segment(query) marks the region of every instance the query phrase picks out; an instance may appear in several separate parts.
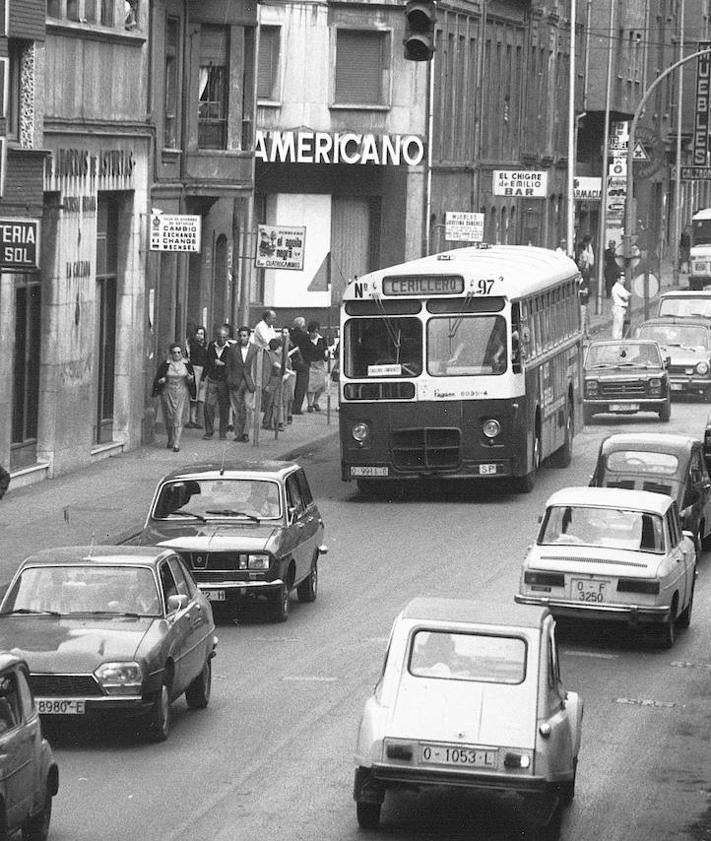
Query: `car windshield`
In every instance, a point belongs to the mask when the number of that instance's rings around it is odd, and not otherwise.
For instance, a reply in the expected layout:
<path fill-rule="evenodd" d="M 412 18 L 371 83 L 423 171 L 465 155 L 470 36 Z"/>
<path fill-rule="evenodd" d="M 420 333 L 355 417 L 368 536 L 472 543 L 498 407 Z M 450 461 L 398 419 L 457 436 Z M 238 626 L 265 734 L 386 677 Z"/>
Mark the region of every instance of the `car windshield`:
<path fill-rule="evenodd" d="M 216 479 L 194 479 L 167 482 L 161 488 L 154 508 L 153 517 L 159 519 L 178 519 L 195 518 L 201 520 L 220 518 L 232 518 L 248 520 L 276 519 L 281 517 L 281 503 L 278 483 L 270 480 L 220 477 Z"/>
<path fill-rule="evenodd" d="M 621 450 L 610 453 L 606 459 L 607 470 L 617 472 L 651 473 L 673 476 L 679 467 L 679 461 L 677 457 L 671 454 L 650 451 L 634 450 Z"/>
<path fill-rule="evenodd" d="M 453 632 L 419 630 L 413 636 L 410 652 L 409 672 L 415 677 L 448 679 L 491 683 L 520 684 L 525 678 L 526 642 L 518 637 L 513 637 Z"/>
<path fill-rule="evenodd" d="M 692 348 L 709 349 L 709 338 L 708 331 L 702 326 L 671 324 L 647 324 L 640 327 L 639 337 L 656 341 L 661 345 L 672 347 L 676 346 Z"/>
<path fill-rule="evenodd" d="M 544 545 L 555 545 L 576 544 L 604 548 L 630 550 L 638 550 L 655 553 L 664 553 L 664 543 L 662 519 L 659 515 L 621 509 L 584 506 L 552 506 L 547 511 L 541 530 L 538 543 Z"/>
<path fill-rule="evenodd" d="M 693 297 L 688 297 L 675 296 L 667 298 L 662 298 L 660 303 L 659 312 L 659 316 L 699 316 L 711 318 L 711 296 Z"/>
<path fill-rule="evenodd" d="M 662 364 L 659 348 L 653 343 L 622 342 L 618 344 L 608 343 L 591 345 L 588 352 L 585 363 L 586 370 L 609 367 L 646 367 L 659 368 Z"/>
<path fill-rule="evenodd" d="M 116 566 L 63 565 L 30 567 L 24 569 L 4 602 L 2 610 L 3 615 L 15 613 L 72 615 L 81 613 L 127 615 L 144 615 L 157 616 L 162 614 L 160 598 L 152 570 L 145 567 Z"/>
<path fill-rule="evenodd" d="M 437 317 L 429 320 L 427 330 L 427 370 L 432 376 L 499 375 L 506 371 L 507 363 L 507 332 L 505 318 L 500 315 L 470 315 L 462 316 Z"/>
<path fill-rule="evenodd" d="M 345 323 L 344 338 L 344 371 L 347 376 L 355 378 L 390 376 L 418 376 L 422 371 L 422 325 L 419 319 L 412 317 L 398 317 L 386 315 L 379 317 L 352 319 Z"/>

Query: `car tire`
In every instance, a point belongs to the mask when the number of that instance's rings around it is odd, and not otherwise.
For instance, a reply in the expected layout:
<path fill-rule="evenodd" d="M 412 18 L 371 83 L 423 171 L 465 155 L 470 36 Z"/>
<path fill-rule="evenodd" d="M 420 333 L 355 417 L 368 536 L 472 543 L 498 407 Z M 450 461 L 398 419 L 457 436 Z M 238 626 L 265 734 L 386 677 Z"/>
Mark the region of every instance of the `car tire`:
<path fill-rule="evenodd" d="M 541 455 L 541 449 L 540 434 L 536 432 L 534 439 L 533 470 L 523 476 L 515 477 L 513 481 L 514 488 L 516 492 L 526 494 L 531 492 L 535 486 L 537 474 L 542 462 Z"/>
<path fill-rule="evenodd" d="M 162 742 L 167 740 L 170 730 L 171 723 L 170 694 L 169 686 L 165 681 L 161 686 L 160 691 L 156 694 L 146 720 L 147 731 L 147 735 L 150 741 L 155 742 Z"/>
<path fill-rule="evenodd" d="M 279 623 L 287 621 L 289 614 L 289 600 L 290 592 L 287 584 L 282 584 L 276 594 L 270 597 L 270 604 L 269 617 L 272 622 Z"/>
<path fill-rule="evenodd" d="M 377 829 L 380 823 L 381 803 L 363 802 L 356 802 L 356 808 L 357 820 L 360 827 L 364 829 Z"/>
<path fill-rule="evenodd" d="M 583 408 L 583 417 L 584 425 L 588 426 L 592 424 L 593 420 L 594 413 L 591 407 L 585 406 Z"/>
<path fill-rule="evenodd" d="M 569 466 L 572 460 L 572 448 L 574 417 L 572 404 L 568 402 L 568 408 L 565 425 L 565 439 L 563 444 L 557 451 L 553 453 L 550 460 L 552 465 L 557 468 L 565 468 Z"/>
<path fill-rule="evenodd" d="M 676 622 L 675 609 L 675 603 L 674 601 L 669 617 L 658 629 L 658 643 L 660 647 L 667 650 L 673 647 L 675 640 L 675 626 Z"/>
<path fill-rule="evenodd" d="M 191 683 L 185 691 L 185 697 L 187 705 L 190 709 L 203 709 L 207 707 L 209 703 L 211 692 L 211 681 L 212 677 L 211 660 L 209 657 L 205 662 L 203 668 L 200 673 Z"/>
<path fill-rule="evenodd" d="M 318 572 L 317 557 L 314 557 L 309 575 L 297 586 L 297 594 L 300 602 L 307 603 L 315 601 L 317 597 L 318 587 Z"/>
<path fill-rule="evenodd" d="M 44 802 L 41 811 L 26 820 L 22 827 L 22 835 L 23 841 L 47 841 L 49 835 L 49 831 L 52 809 L 52 799 L 47 780 L 47 785 Z M 0 834 L 0 838 L 5 838 L 6 834 Z"/>
<path fill-rule="evenodd" d="M 669 398 L 666 403 L 663 405 L 659 411 L 659 415 L 660 421 L 666 423 L 670 421 L 671 415 L 671 404 Z"/>
<path fill-rule="evenodd" d="M 685 629 L 690 626 L 693 607 L 694 595 L 695 589 L 696 571 L 695 568 L 693 572 L 692 587 L 688 604 L 680 614 L 677 620 L 677 626 L 680 628 Z"/>

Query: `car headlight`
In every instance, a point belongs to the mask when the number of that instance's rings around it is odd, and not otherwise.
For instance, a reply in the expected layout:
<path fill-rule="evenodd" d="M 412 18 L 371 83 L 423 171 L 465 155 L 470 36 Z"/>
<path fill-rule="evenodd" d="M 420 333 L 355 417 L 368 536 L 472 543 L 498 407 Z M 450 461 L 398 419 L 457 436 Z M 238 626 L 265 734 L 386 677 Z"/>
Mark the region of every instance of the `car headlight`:
<path fill-rule="evenodd" d="M 585 386 L 586 392 L 590 395 L 596 395 L 598 392 L 598 385 L 599 387 L 598 381 L 594 380 L 585 380 Z"/>
<path fill-rule="evenodd" d="M 102 664 L 95 670 L 94 675 L 101 687 L 110 695 L 131 695 L 140 693 L 143 677 L 141 666 L 135 662 L 107 662 Z"/>
<path fill-rule="evenodd" d="M 482 428 L 483 434 L 488 438 L 492 439 L 496 437 L 501 431 L 501 426 L 497 419 L 488 419 L 483 423 Z"/>
<path fill-rule="evenodd" d="M 268 570 L 270 563 L 270 556 L 266 554 L 248 554 L 248 568 L 252 570 Z"/>
<path fill-rule="evenodd" d="M 364 442 L 370 436 L 370 428 L 368 424 L 364 422 L 358 422 L 353 425 L 351 432 L 351 434 L 354 440 L 360 443 Z"/>
<path fill-rule="evenodd" d="M 696 365 L 696 370 L 700 375 L 705 376 L 709 371 L 709 363 L 702 361 Z"/>

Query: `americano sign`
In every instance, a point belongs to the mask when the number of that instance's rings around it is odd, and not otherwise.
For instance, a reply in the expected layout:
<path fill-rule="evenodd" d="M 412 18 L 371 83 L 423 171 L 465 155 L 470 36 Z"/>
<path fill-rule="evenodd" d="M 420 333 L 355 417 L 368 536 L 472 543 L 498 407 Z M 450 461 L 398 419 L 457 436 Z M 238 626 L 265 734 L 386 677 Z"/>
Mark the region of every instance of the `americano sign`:
<path fill-rule="evenodd" d="M 416 166 L 422 163 L 425 153 L 423 140 L 415 135 L 387 135 L 363 134 L 351 132 L 335 133 L 312 131 L 275 130 L 271 131 L 257 130 L 255 156 L 257 160 L 272 163 L 282 163 L 402 165 Z"/>

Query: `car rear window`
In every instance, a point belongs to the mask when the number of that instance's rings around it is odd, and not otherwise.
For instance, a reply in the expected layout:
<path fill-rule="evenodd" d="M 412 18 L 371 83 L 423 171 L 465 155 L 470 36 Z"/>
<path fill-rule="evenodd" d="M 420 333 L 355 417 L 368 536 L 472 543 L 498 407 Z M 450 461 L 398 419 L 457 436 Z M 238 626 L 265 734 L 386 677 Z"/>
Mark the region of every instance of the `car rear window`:
<path fill-rule="evenodd" d="M 639 338 L 653 340 L 666 347 L 699 348 L 709 349 L 709 336 L 708 331 L 704 326 L 674 323 L 672 324 L 644 324 L 640 327 Z"/>
<path fill-rule="evenodd" d="M 711 318 L 711 296 L 695 297 L 697 296 L 687 297 L 675 296 L 661 299 L 659 309 L 659 315 L 696 316 Z"/>
<path fill-rule="evenodd" d="M 478 682 L 509 684 L 519 684 L 525 679 L 526 655 L 526 641 L 520 637 L 476 634 L 468 634 L 457 632 L 419 630 L 413 635 L 410 652 L 409 671 L 413 676 L 421 678 L 438 678 Z"/>
<path fill-rule="evenodd" d="M 664 553 L 663 523 L 660 515 L 623 509 L 586 506 L 551 506 L 546 513 L 538 541 L 541 545 L 576 545 L 625 550 L 638 550 L 655 553 Z"/>
<path fill-rule="evenodd" d="M 621 450 L 608 454 L 606 461 L 607 470 L 618 472 L 647 473 L 654 473 L 666 475 L 674 475 L 678 469 L 679 465 L 678 458 L 672 454 L 649 451 Z"/>

